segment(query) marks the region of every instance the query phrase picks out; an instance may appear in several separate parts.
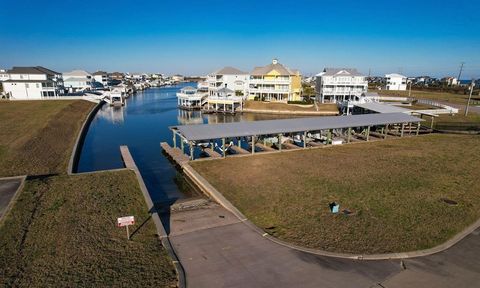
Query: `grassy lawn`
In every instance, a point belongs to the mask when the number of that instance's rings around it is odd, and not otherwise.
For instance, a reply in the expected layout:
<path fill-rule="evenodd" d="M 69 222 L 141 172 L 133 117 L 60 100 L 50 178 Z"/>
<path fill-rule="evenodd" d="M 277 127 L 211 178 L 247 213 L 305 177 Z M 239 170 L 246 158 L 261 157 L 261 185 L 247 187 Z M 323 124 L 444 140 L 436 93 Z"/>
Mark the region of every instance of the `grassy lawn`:
<path fill-rule="evenodd" d="M 452 93 L 438 92 L 422 91 L 412 90 L 411 97 L 422 99 L 428 99 L 441 101 L 445 102 L 449 102 L 453 104 L 465 104 L 468 100 L 469 95 L 455 94 Z M 372 92 L 376 92 L 380 95 L 391 96 L 395 96 L 408 97 L 408 91 L 399 91 L 377 90 L 372 90 Z M 472 95 L 472 99 L 477 99 L 480 97 L 477 95 L 473 96 Z"/>
<path fill-rule="evenodd" d="M 305 107 L 301 107 L 302 105 L 289 104 L 274 102 L 250 101 L 246 101 L 244 108 L 248 109 L 259 110 L 263 110 L 286 111 L 298 111 L 321 112 L 333 112 L 338 113 L 338 109 L 336 104 L 318 104 L 319 110 L 317 111 L 313 104 L 311 105 L 305 105 Z"/>
<path fill-rule="evenodd" d="M 29 180 L 1 229 L 0 236 L 0 287 L 105 287 L 168 287 L 175 286 L 176 275 L 170 261 L 157 237 L 153 221 L 149 218 L 143 197 L 140 191 L 134 173 L 130 171 L 87 175 L 58 176 Z M 137 222 L 130 231 L 138 230 L 132 237 L 132 241 L 127 241 L 125 229 L 116 227 L 116 217 L 134 215 Z"/>
<path fill-rule="evenodd" d="M 30 176 L 0 228 L 0 287 L 98 287 L 111 286 L 170 287 L 176 285 L 176 276 L 171 260 L 164 251 L 157 236 L 154 224 L 149 217 L 146 205 L 133 172 L 127 171 L 67 176 L 66 171 L 73 146 L 82 124 L 94 104 L 86 101 L 42 101 L 16 102 L 0 102 L 0 176 L 19 175 L 26 174 Z M 115 227 L 117 216 L 135 215 L 137 223 L 130 231 L 138 230 L 133 236 L 133 241 L 127 241 L 125 229 Z"/>
<path fill-rule="evenodd" d="M 423 136 L 333 147 L 326 149 L 320 149 L 244 157 L 191 163 L 193 167 L 209 181 L 251 220 L 267 232 L 279 238 L 302 246 L 340 252 L 363 253 L 382 253 L 408 251 L 433 247 L 447 240 L 480 217 L 480 171 L 477 166 L 480 161 L 480 138 L 476 136 L 434 134 Z M 340 210 L 349 209 L 353 214 L 332 214 L 327 205 L 334 201 L 340 204 Z M 457 201 L 459 205 L 449 205 L 440 199 L 445 198 Z M 235 172 L 235 180 L 230 176 Z"/>
<path fill-rule="evenodd" d="M 83 101 L 1 101 L 0 106 L 0 176 L 29 175 L 39 175 L 65 173 L 76 136 L 87 114 L 93 108 L 94 103 Z"/>

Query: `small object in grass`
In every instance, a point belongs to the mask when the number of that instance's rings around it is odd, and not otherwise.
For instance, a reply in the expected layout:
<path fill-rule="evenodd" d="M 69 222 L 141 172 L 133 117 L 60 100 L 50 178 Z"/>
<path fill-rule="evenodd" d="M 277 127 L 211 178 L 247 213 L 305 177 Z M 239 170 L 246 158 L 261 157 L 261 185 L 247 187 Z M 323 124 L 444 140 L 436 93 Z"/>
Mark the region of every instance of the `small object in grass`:
<path fill-rule="evenodd" d="M 225 216 L 223 215 L 219 215 L 220 218 L 225 218 Z"/>
<path fill-rule="evenodd" d="M 339 211 L 339 204 L 335 203 L 337 202 L 333 202 L 329 204 L 330 209 L 332 213 L 338 213 Z"/>
<path fill-rule="evenodd" d="M 276 228 L 275 226 L 269 226 L 271 227 L 267 227 L 264 229 L 268 230 L 272 230 Z"/>
<path fill-rule="evenodd" d="M 348 215 L 352 214 L 352 212 L 350 210 L 346 209 L 345 208 L 342 212 L 343 214 Z"/>
<path fill-rule="evenodd" d="M 441 198 L 442 201 L 450 205 L 456 205 L 459 203 L 455 201 L 447 198 Z"/>

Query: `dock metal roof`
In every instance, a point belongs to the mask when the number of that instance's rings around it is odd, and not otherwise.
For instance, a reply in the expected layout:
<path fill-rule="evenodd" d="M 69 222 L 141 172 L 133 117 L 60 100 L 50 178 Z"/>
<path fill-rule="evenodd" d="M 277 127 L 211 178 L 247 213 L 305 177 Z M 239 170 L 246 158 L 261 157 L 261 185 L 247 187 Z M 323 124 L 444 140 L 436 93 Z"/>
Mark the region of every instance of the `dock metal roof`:
<path fill-rule="evenodd" d="M 376 112 L 381 113 L 405 113 L 409 114 L 413 111 L 412 110 L 403 108 L 397 106 L 376 102 L 366 102 L 368 103 L 356 104 L 355 105 L 355 106 L 366 109 Z"/>
<path fill-rule="evenodd" d="M 264 135 L 284 133 L 291 133 L 307 131 L 315 131 L 329 129 L 336 129 L 354 127 L 370 126 L 403 123 L 417 123 L 425 120 L 403 113 L 381 113 L 377 114 L 369 114 L 342 116 L 316 117 L 301 118 L 244 122 L 213 124 L 190 125 L 174 126 L 169 129 L 175 129 L 189 141 L 238 137 L 257 135 Z"/>

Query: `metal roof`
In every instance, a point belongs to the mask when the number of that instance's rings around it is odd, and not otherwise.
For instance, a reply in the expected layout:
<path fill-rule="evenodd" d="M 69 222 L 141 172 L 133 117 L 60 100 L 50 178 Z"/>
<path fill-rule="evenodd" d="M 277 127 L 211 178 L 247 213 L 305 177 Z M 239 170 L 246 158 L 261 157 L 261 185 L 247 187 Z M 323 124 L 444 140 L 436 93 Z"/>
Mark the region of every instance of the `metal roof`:
<path fill-rule="evenodd" d="M 355 106 L 366 109 L 376 112 L 381 113 L 404 113 L 411 114 L 412 110 L 407 109 L 387 104 L 385 104 L 377 102 L 366 102 L 368 103 L 356 104 L 355 105 Z"/>
<path fill-rule="evenodd" d="M 287 119 L 246 122 L 225 123 L 219 124 L 186 125 L 169 127 L 175 129 L 189 141 L 238 137 L 257 135 L 265 135 L 283 133 L 291 133 L 307 131 L 315 131 L 329 129 L 370 126 L 411 122 L 416 123 L 425 120 L 402 113 L 388 113 L 386 114 L 369 114 L 342 116 L 316 117 Z"/>

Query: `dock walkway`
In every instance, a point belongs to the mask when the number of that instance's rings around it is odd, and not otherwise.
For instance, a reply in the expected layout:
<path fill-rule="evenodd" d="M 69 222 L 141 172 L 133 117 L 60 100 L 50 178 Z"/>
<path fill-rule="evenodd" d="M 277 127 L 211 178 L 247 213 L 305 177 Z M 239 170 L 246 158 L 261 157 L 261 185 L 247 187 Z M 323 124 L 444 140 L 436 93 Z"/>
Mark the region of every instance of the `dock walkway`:
<path fill-rule="evenodd" d="M 264 151 L 277 151 L 276 149 L 272 148 L 261 143 L 256 143 L 255 146 L 263 150 Z"/>
<path fill-rule="evenodd" d="M 221 154 L 217 152 L 212 149 L 207 147 L 208 148 L 204 148 L 201 150 L 209 155 L 209 157 L 214 158 L 221 158 L 222 156 Z"/>
<path fill-rule="evenodd" d="M 165 142 L 161 142 L 160 147 L 164 150 L 167 155 L 171 157 L 174 162 L 175 162 L 181 167 L 188 163 L 189 159 L 187 155 L 186 155 L 178 148 L 172 148 L 169 144 Z"/>
<path fill-rule="evenodd" d="M 246 150 L 236 145 L 232 145 L 232 146 L 229 147 L 238 154 L 249 154 L 251 153 Z"/>

